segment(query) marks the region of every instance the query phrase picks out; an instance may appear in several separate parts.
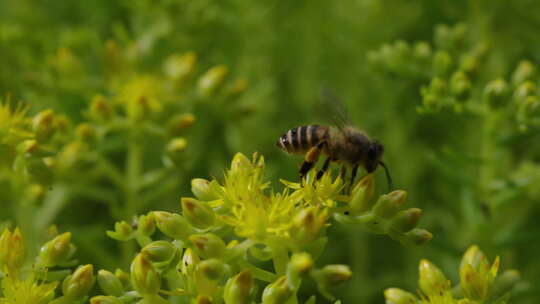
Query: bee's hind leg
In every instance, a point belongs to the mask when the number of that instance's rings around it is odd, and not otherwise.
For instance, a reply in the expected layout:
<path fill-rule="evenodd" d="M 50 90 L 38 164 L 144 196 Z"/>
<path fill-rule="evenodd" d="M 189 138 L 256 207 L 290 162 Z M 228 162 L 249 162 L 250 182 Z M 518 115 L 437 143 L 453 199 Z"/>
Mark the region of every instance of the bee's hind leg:
<path fill-rule="evenodd" d="M 355 165 L 352 169 L 351 177 L 350 180 L 350 184 L 349 184 L 347 189 L 347 193 L 350 193 L 354 183 L 354 181 L 356 177 L 359 165 Z"/>
<path fill-rule="evenodd" d="M 316 178 L 318 181 L 328 169 L 331 159 L 330 157 L 327 157 L 324 163 L 322 168 L 318 172 Z"/>
<path fill-rule="evenodd" d="M 301 180 L 301 184 L 303 181 L 308 172 L 312 169 L 314 165 L 317 161 L 319 157 L 320 153 L 320 149 L 317 147 L 313 147 L 306 153 L 304 161 L 302 164 L 299 172 Z"/>

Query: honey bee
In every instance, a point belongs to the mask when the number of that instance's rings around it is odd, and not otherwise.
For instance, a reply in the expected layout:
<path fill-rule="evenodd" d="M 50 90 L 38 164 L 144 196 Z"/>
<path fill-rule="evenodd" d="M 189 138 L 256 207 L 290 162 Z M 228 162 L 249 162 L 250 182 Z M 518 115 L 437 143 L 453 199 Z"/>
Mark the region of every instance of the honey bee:
<path fill-rule="evenodd" d="M 371 140 L 367 134 L 351 126 L 347 121 L 343 114 L 340 114 L 343 123 L 341 127 L 314 125 L 300 126 L 289 130 L 282 135 L 278 140 L 276 144 L 279 148 L 288 153 L 293 154 L 304 154 L 305 156 L 299 172 L 302 181 L 309 170 L 311 170 L 321 154 L 325 155 L 326 159 L 323 164 L 322 168 L 317 173 L 316 178 L 320 179 L 329 166 L 331 162 L 337 162 L 342 164 L 342 175 L 346 174 L 347 167 L 352 167 L 352 172 L 348 190 L 349 191 L 357 174 L 357 170 L 361 166 L 369 173 L 375 172 L 379 165 L 383 167 L 385 171 L 389 189 L 393 188 L 392 180 L 388 168 L 382 160 L 384 149 L 383 145 L 375 140 Z"/>

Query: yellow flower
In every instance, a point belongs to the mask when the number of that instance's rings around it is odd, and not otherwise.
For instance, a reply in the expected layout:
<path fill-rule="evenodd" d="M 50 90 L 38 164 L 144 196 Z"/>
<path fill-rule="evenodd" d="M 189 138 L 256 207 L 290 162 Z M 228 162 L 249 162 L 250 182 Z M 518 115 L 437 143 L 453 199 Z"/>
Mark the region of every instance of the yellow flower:
<path fill-rule="evenodd" d="M 149 113 L 162 111 L 161 97 L 162 99 L 162 89 L 161 82 L 156 78 L 152 76 L 137 76 L 120 87 L 116 100 L 125 107 L 125 110 L 129 118 L 136 120 L 144 119 Z"/>
<path fill-rule="evenodd" d="M 8 276 L 3 279 L 2 284 L 3 297 L 0 298 L 0 304 L 45 304 L 52 300 L 54 296 L 54 291 L 58 284 L 58 282 L 56 282 L 41 284 L 35 281 L 33 275 L 24 280 L 18 280 L 10 276 Z"/>

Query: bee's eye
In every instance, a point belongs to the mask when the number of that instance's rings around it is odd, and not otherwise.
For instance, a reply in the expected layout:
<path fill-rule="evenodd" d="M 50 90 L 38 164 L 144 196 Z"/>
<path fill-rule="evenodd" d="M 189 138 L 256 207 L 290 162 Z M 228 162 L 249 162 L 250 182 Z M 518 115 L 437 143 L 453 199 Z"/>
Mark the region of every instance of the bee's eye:
<path fill-rule="evenodd" d="M 367 155 L 370 160 L 375 160 L 376 156 L 376 150 L 374 146 L 371 146 L 368 148 Z"/>

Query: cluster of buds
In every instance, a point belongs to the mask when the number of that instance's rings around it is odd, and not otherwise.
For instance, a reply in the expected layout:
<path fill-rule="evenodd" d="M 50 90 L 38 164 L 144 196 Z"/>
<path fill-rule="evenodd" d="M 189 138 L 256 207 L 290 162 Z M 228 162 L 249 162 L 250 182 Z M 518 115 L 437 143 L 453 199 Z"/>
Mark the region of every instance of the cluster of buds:
<path fill-rule="evenodd" d="M 473 244 L 465 253 L 462 259 L 459 271 L 460 277 L 460 283 L 457 287 L 453 288 L 450 282 L 439 268 L 429 261 L 424 259 L 420 261 L 419 270 L 419 286 L 420 288 L 418 297 L 413 294 L 398 288 L 388 288 L 384 293 L 387 304 L 414 304 L 419 303 L 423 304 L 452 303 L 458 304 L 475 303 L 506 303 L 509 293 L 520 279 L 517 271 L 513 270 L 507 270 L 501 275 L 497 277 L 499 266 L 499 258 L 497 257 L 494 262 L 490 264 L 486 257 L 478 247 Z"/>
<path fill-rule="evenodd" d="M 88 300 L 87 295 L 93 287 L 95 280 L 92 265 L 79 266 L 72 272 L 68 267 L 73 267 L 77 262 L 71 259 L 76 249 L 72 243 L 70 233 L 66 233 L 56 236 L 41 247 L 40 252 L 31 267 L 24 267 L 27 261 L 23 237 L 18 227 L 12 232 L 6 227 L 0 237 L 0 279 L 3 290 L 3 295 L 0 299 L 0 303 L 52 303 L 57 304 L 82 303 Z M 56 297 L 56 289 L 61 289 L 63 295 Z"/>
<path fill-rule="evenodd" d="M 283 181 L 286 186 L 281 192 L 266 193 L 269 183 L 264 180 L 264 158 L 255 154 L 252 161 L 242 154 L 236 154 L 222 184 L 216 180 L 194 179 L 191 184 L 194 198 L 180 198 L 181 212 L 154 211 L 139 217 L 132 225 L 124 221 L 116 223 L 114 231 L 108 231 L 109 236 L 120 241 L 136 240 L 142 248 L 131 264 L 129 285 L 125 285 L 113 274 L 104 270 L 98 272 L 98 281 L 105 294 L 94 298 L 91 303 L 112 303 L 130 297 L 140 298 L 145 303 L 165 303 L 166 295 L 175 295 L 196 303 L 251 303 L 255 301 L 271 304 L 285 303 L 295 300 L 303 280 L 310 279 L 315 281 L 322 296 L 334 301 L 333 288 L 349 280 L 352 273 L 347 265 L 328 265 L 318 268 L 314 261 L 323 251 L 327 241 L 326 228 L 334 217 L 340 222 L 358 223 L 372 233 L 384 233 L 405 244 L 422 244 L 432 237 L 426 230 L 415 228 L 420 216 L 420 209 L 401 210 L 406 195 L 404 191 L 397 191 L 381 196 L 372 206 L 370 202 L 374 192 L 373 176 L 369 175 L 360 181 L 350 197 L 343 194 L 344 185 L 340 177 L 333 179 L 329 172 L 319 180 L 311 180 L 304 184 Z M 169 240 L 154 240 L 158 231 Z M 273 269 L 260 266 L 266 261 L 272 261 Z M 260 289 L 257 282 L 266 282 L 266 286 Z"/>

